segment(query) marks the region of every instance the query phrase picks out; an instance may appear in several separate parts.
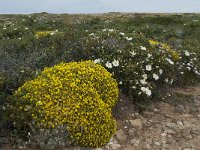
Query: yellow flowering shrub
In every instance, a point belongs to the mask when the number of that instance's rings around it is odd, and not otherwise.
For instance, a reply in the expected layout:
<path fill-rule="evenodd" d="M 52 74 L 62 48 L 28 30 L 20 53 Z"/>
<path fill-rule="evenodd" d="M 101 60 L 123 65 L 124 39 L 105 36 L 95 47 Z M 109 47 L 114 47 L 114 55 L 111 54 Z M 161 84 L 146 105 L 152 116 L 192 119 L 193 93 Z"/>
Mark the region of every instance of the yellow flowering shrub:
<path fill-rule="evenodd" d="M 70 135 L 73 140 L 74 138 L 78 145 L 85 146 L 98 147 L 107 143 L 116 130 L 116 123 L 112 116 L 112 108 L 115 104 L 118 98 L 118 86 L 116 81 L 112 78 L 112 74 L 100 65 L 94 63 L 90 61 L 80 62 L 62 63 L 50 68 L 45 68 L 43 72 L 35 79 L 27 82 L 15 92 L 15 96 L 17 99 L 15 106 L 16 111 L 14 117 L 16 120 L 16 124 L 26 122 L 30 120 L 27 124 L 31 124 L 37 128 L 44 128 L 53 129 L 63 125 L 66 126 L 66 130 Z"/>
<path fill-rule="evenodd" d="M 170 47 L 171 46 L 165 43 L 162 43 L 157 41 L 151 40 L 147 41 L 153 46 L 160 46 L 160 48 L 164 49 L 168 52 L 169 52 L 172 57 L 173 60 L 176 61 L 180 60 L 180 56 L 179 52 L 178 52 Z"/>
<path fill-rule="evenodd" d="M 39 31 L 37 32 L 36 32 L 35 36 L 37 39 L 48 36 L 49 35 L 54 32 L 52 31 Z"/>
<path fill-rule="evenodd" d="M 5 78 L 4 76 L 0 74 L 0 91 L 2 87 L 3 89 L 3 85 Z"/>

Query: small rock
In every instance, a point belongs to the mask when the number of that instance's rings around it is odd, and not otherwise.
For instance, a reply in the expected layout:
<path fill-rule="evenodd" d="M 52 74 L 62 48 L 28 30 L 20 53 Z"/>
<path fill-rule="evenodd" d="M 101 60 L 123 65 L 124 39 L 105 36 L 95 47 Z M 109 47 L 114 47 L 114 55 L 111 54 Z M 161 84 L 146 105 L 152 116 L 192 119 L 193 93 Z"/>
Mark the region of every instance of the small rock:
<path fill-rule="evenodd" d="M 140 119 L 136 119 L 134 120 L 130 120 L 131 123 L 133 127 L 135 127 L 139 129 L 142 129 L 143 125 L 142 120 Z"/>
<path fill-rule="evenodd" d="M 117 139 L 118 139 L 123 142 L 124 141 L 126 141 L 127 135 L 125 135 L 122 129 L 121 129 L 117 131 L 116 134 Z"/>
<path fill-rule="evenodd" d="M 93 150 L 104 150 L 101 148 L 96 148 Z"/>
<path fill-rule="evenodd" d="M 164 137 L 168 134 L 165 133 L 162 133 L 161 136 Z"/>
<path fill-rule="evenodd" d="M 130 143 L 136 146 L 138 146 L 140 142 L 140 141 L 136 139 L 133 139 L 129 142 L 132 142 Z"/>
<path fill-rule="evenodd" d="M 200 118 L 200 114 L 199 115 L 198 113 L 197 118 Z"/>
<path fill-rule="evenodd" d="M 155 142 L 154 141 L 155 145 L 159 146 L 162 145 L 158 142 Z"/>
<path fill-rule="evenodd" d="M 196 129 L 192 129 L 191 132 L 193 134 L 200 135 L 200 130 Z"/>
<path fill-rule="evenodd" d="M 112 150 L 116 150 L 121 148 L 121 145 L 117 143 L 112 143 L 114 144 L 110 145 L 112 149 Z"/>
<path fill-rule="evenodd" d="M 150 144 L 146 144 L 146 148 L 149 149 L 151 148 L 151 145 Z"/>
<path fill-rule="evenodd" d="M 176 111 L 181 113 L 184 112 L 185 112 L 185 107 L 181 105 L 179 105 L 175 107 Z"/>
<path fill-rule="evenodd" d="M 134 136 L 136 131 L 135 130 L 134 128 L 133 128 L 129 130 L 128 133 L 130 136 Z"/>
<path fill-rule="evenodd" d="M 177 133 L 172 130 L 166 130 L 166 133 L 171 134 L 175 134 Z"/>
<path fill-rule="evenodd" d="M 177 125 L 174 123 L 167 123 L 166 126 L 168 127 L 173 128 Z"/>
<path fill-rule="evenodd" d="M 183 126 L 183 125 L 182 121 L 177 121 L 177 125 L 182 126 Z"/>

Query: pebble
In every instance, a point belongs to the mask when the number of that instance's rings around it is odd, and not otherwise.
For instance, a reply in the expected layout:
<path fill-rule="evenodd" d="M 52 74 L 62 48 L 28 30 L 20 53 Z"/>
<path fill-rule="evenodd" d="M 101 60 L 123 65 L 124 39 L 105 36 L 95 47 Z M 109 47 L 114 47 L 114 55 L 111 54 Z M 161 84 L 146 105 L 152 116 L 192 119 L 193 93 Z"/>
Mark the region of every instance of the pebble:
<path fill-rule="evenodd" d="M 155 145 L 159 146 L 162 145 L 158 142 L 155 142 L 154 141 Z"/>
<path fill-rule="evenodd" d="M 121 129 L 117 131 L 116 134 L 117 139 L 118 139 L 122 142 L 126 141 L 127 136 L 122 129 Z"/>
<path fill-rule="evenodd" d="M 161 136 L 164 137 L 168 134 L 165 133 L 162 133 Z"/>
<path fill-rule="evenodd" d="M 121 148 L 121 145 L 117 143 L 113 143 L 113 144 L 109 146 L 113 149 L 111 150 L 116 150 Z"/>
<path fill-rule="evenodd" d="M 182 126 L 183 126 L 183 125 L 182 121 L 177 121 L 177 125 Z"/>
<path fill-rule="evenodd" d="M 177 125 L 174 123 L 167 123 L 166 126 L 168 127 L 173 128 Z"/>
<path fill-rule="evenodd" d="M 132 126 L 139 129 L 142 129 L 143 125 L 142 120 L 140 119 L 136 119 L 134 120 L 130 120 Z"/>
<path fill-rule="evenodd" d="M 132 142 L 130 143 L 136 146 L 138 146 L 140 142 L 140 141 L 136 139 L 133 139 L 129 142 Z"/>

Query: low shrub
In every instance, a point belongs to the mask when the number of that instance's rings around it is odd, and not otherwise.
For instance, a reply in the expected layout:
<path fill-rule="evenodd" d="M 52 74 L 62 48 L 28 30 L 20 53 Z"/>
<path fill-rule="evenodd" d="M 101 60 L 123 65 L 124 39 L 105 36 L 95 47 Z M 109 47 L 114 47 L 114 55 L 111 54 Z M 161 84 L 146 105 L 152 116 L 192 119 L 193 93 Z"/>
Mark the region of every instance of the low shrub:
<path fill-rule="evenodd" d="M 93 59 L 95 63 L 101 64 L 107 68 L 114 76 L 117 80 L 124 92 L 126 92 L 129 96 L 131 98 L 135 100 L 141 100 L 148 99 L 156 95 L 156 91 L 161 88 L 165 84 L 171 85 L 180 81 L 185 78 L 188 74 L 187 72 L 191 72 L 195 76 L 200 76 L 200 69 L 198 65 L 199 60 L 195 56 L 196 54 L 187 50 L 180 50 L 173 47 L 173 46 L 166 43 L 151 39 L 146 38 L 145 35 L 136 33 L 125 33 L 118 30 L 112 29 L 102 29 L 104 30 L 99 30 L 94 33 L 88 33 L 88 37 L 85 38 L 85 42 L 86 44 L 85 48 L 87 55 L 89 59 Z M 188 80 L 192 79 L 187 78 Z"/>
<path fill-rule="evenodd" d="M 11 111 L 9 118 L 11 118 L 17 128 L 26 129 L 33 127 L 39 129 L 56 129 L 62 126 L 66 126 L 66 130 L 72 139 L 74 139 L 76 144 L 83 146 L 87 146 L 98 147 L 106 144 L 114 133 L 116 129 L 116 123 L 112 116 L 112 108 L 115 104 L 118 98 L 118 89 L 116 81 L 112 77 L 112 75 L 103 67 L 90 61 L 81 62 L 61 63 L 53 67 L 44 69 L 44 70 L 36 79 L 28 81 L 14 93 L 15 99 L 8 109 Z"/>

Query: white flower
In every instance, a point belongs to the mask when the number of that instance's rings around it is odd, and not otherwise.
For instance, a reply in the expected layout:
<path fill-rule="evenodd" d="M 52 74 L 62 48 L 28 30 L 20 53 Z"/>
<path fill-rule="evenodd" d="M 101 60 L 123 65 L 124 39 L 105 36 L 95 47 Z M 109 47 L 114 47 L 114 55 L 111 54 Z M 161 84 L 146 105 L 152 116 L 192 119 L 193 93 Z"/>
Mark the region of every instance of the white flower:
<path fill-rule="evenodd" d="M 174 65 L 174 63 L 171 59 L 167 58 L 165 59 L 172 65 Z"/>
<path fill-rule="evenodd" d="M 127 37 L 126 36 L 126 40 L 130 41 L 134 39 L 130 37 L 131 38 Z"/>
<path fill-rule="evenodd" d="M 146 91 L 146 87 L 141 87 L 141 89 L 144 93 Z"/>
<path fill-rule="evenodd" d="M 149 96 L 151 96 L 152 93 L 150 89 L 146 89 L 146 94 Z"/>
<path fill-rule="evenodd" d="M 190 71 L 192 69 L 189 67 L 185 67 Z"/>
<path fill-rule="evenodd" d="M 147 71 L 151 71 L 152 70 L 152 66 L 151 65 L 147 65 L 146 68 Z"/>
<path fill-rule="evenodd" d="M 122 85 L 123 83 L 124 82 L 120 81 L 119 84 Z"/>
<path fill-rule="evenodd" d="M 162 75 L 163 71 L 164 70 L 160 69 L 159 70 L 160 75 Z"/>
<path fill-rule="evenodd" d="M 147 77 L 148 79 L 147 74 L 143 74 L 142 76 L 146 81 Z"/>
<path fill-rule="evenodd" d="M 132 86 L 133 89 L 136 89 L 136 86 Z"/>
<path fill-rule="evenodd" d="M 148 87 L 141 87 L 141 89 L 146 95 L 151 96 L 152 92 L 151 91 Z"/>
<path fill-rule="evenodd" d="M 132 52 L 129 53 L 134 57 L 136 54 L 133 50 Z"/>
<path fill-rule="evenodd" d="M 97 59 L 96 60 L 95 58 L 94 63 L 100 63 L 101 61 L 101 59 L 99 58 Z"/>
<path fill-rule="evenodd" d="M 149 54 L 148 53 L 148 57 L 151 57 L 153 55 Z"/>
<path fill-rule="evenodd" d="M 106 64 L 107 69 L 108 68 L 112 68 L 112 63 L 108 62 Z"/>
<path fill-rule="evenodd" d="M 140 46 L 141 50 L 147 50 L 146 47 L 142 46 Z"/>
<path fill-rule="evenodd" d="M 113 29 L 109 29 L 109 32 L 113 32 L 115 30 Z"/>
<path fill-rule="evenodd" d="M 140 83 L 143 85 L 147 84 L 146 80 L 145 79 L 141 79 L 143 80 L 140 80 Z"/>
<path fill-rule="evenodd" d="M 165 82 L 168 83 L 169 81 L 168 77 L 167 79 L 166 77 Z"/>
<path fill-rule="evenodd" d="M 155 74 L 153 74 L 153 78 L 156 80 L 160 79 L 159 78 L 159 76 Z"/>
<path fill-rule="evenodd" d="M 190 56 L 190 54 L 186 49 L 185 54 L 185 56 Z"/>
<path fill-rule="evenodd" d="M 50 35 L 54 35 L 55 33 L 56 32 L 51 32 Z"/>
<path fill-rule="evenodd" d="M 171 78 L 170 84 L 172 85 L 174 80 L 172 79 Z"/>
<path fill-rule="evenodd" d="M 92 34 L 89 34 L 89 36 L 94 36 L 94 33 L 90 33 Z"/>
<path fill-rule="evenodd" d="M 126 34 L 122 32 L 121 32 L 118 34 L 124 36 Z"/>
<path fill-rule="evenodd" d="M 112 63 L 114 67 L 120 66 L 119 65 L 119 61 L 118 60 L 114 60 Z"/>
<path fill-rule="evenodd" d="M 108 30 L 106 29 L 101 30 L 104 32 Z"/>

